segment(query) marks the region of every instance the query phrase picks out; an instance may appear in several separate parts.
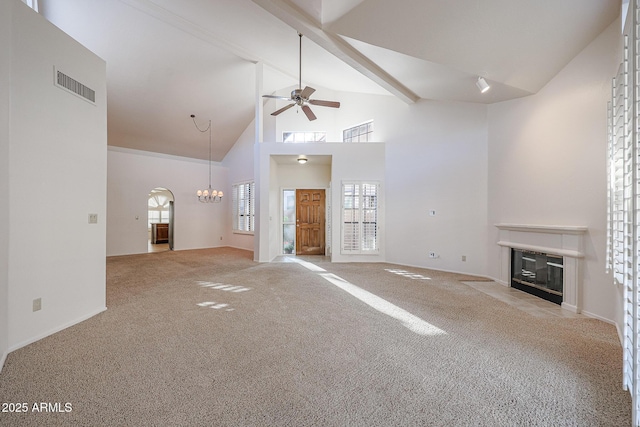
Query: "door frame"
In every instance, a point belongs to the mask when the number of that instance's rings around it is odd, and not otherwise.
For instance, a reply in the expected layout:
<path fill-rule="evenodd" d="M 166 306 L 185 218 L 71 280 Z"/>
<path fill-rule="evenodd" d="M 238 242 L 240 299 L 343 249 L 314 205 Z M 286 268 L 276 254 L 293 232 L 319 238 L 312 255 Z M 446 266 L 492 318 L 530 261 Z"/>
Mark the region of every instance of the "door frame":
<path fill-rule="evenodd" d="M 284 198 L 284 191 L 293 191 L 302 190 L 321 189 L 325 191 L 325 224 L 324 228 L 325 238 L 325 243 L 324 256 L 331 256 L 331 243 L 332 239 L 331 232 L 332 228 L 331 223 L 332 219 L 331 210 L 331 197 L 332 193 L 330 184 L 328 187 L 319 185 L 321 186 L 304 186 L 300 187 L 294 186 L 281 187 L 279 193 L 279 220 L 278 225 L 279 233 L 279 237 L 278 241 L 279 249 L 278 253 L 281 255 L 296 255 L 297 239 L 296 241 L 297 230 L 297 226 L 294 235 L 294 248 L 292 254 L 286 254 L 284 251 Z M 293 210 L 297 213 L 297 203 Z M 296 220 L 292 223 L 296 226 Z M 286 224 L 292 224 L 290 222 Z"/>

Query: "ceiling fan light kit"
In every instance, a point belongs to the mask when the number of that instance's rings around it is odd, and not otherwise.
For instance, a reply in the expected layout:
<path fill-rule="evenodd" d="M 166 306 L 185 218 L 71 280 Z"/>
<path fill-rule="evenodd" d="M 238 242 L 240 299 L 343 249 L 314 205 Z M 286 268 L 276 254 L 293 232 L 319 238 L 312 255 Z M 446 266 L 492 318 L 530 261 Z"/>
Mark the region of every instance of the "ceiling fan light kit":
<path fill-rule="evenodd" d="M 309 104 L 319 106 L 334 108 L 339 108 L 341 102 L 310 99 L 308 98 L 316 91 L 313 87 L 306 86 L 303 90 L 301 84 L 301 68 L 302 46 L 302 34 L 298 32 L 299 40 L 299 83 L 298 88 L 293 90 L 289 98 L 275 95 L 263 95 L 263 97 L 290 101 L 292 103 L 271 113 L 272 116 L 276 116 L 296 105 L 300 107 L 310 121 L 316 120 L 317 118 L 309 106 Z"/>

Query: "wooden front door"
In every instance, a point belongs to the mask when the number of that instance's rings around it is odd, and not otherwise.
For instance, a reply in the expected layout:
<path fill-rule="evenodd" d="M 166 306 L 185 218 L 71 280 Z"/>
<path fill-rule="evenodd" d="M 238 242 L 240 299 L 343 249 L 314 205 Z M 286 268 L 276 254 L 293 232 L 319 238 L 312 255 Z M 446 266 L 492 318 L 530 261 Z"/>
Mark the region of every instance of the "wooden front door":
<path fill-rule="evenodd" d="M 325 255 L 325 189 L 319 190 L 296 190 L 296 207 L 297 213 L 296 218 L 296 255 Z"/>

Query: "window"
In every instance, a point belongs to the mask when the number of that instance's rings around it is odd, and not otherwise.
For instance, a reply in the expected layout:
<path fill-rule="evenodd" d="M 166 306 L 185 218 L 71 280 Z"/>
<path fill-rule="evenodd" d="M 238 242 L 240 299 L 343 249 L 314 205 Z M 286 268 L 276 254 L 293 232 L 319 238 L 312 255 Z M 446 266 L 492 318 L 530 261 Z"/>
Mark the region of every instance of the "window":
<path fill-rule="evenodd" d="M 292 254 L 295 250 L 296 218 L 296 190 L 283 190 L 283 202 L 282 211 L 283 215 L 282 219 L 283 235 L 283 246 L 282 250 L 284 254 Z"/>
<path fill-rule="evenodd" d="M 170 203 L 173 199 L 171 192 L 166 189 L 158 187 L 150 192 L 148 200 L 148 229 L 151 230 L 152 224 L 155 223 L 169 223 L 169 209 Z"/>
<path fill-rule="evenodd" d="M 37 12 L 39 11 L 38 0 L 22 0 L 23 2 L 24 3 L 35 11 Z"/>
<path fill-rule="evenodd" d="M 361 183 L 343 183 L 342 190 L 342 253 L 349 254 L 353 254 L 374 253 L 379 251 L 378 230 L 378 208 L 379 184 L 373 183 L 359 182 Z"/>
<path fill-rule="evenodd" d="M 343 142 L 368 142 L 372 141 L 373 124 L 372 120 L 363 124 L 347 129 L 343 131 Z"/>
<path fill-rule="evenodd" d="M 233 222 L 233 232 L 240 232 L 253 233 L 254 229 L 255 201 L 255 182 L 251 181 L 232 185 Z"/>
<path fill-rule="evenodd" d="M 283 142 L 288 143 L 298 143 L 321 142 L 326 142 L 326 132 L 283 132 Z"/>
<path fill-rule="evenodd" d="M 630 31 L 625 29 L 623 55 L 623 63 L 619 66 L 617 75 L 613 80 L 611 100 L 608 105 L 609 136 L 608 153 L 608 185 L 607 270 L 612 274 L 616 289 L 616 293 L 620 292 L 623 310 L 622 316 L 623 360 L 623 388 L 631 393 L 632 409 L 632 419 L 637 420 L 640 415 L 640 374 L 640 313 L 638 309 L 640 292 L 640 265 L 638 251 L 638 242 L 640 238 L 640 188 L 637 183 L 640 172 L 640 131 L 636 125 L 640 119 L 640 111 L 637 107 L 640 100 L 640 55 L 635 47 L 640 41 L 636 33 L 640 18 L 638 11 L 640 6 L 636 5 L 636 10 L 629 13 L 628 17 L 633 20 Z"/>

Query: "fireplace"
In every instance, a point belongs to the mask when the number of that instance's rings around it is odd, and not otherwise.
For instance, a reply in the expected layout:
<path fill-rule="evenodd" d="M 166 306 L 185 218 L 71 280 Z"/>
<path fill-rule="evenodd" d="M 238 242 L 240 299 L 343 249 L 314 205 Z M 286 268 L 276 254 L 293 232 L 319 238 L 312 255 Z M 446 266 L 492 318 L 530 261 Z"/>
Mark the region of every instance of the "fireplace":
<path fill-rule="evenodd" d="M 518 289 L 560 305 L 563 300 L 563 257 L 555 255 L 539 252 L 512 248 L 511 253 L 511 287 Z"/>
<path fill-rule="evenodd" d="M 495 224 L 499 231 L 499 238 L 497 243 L 500 247 L 500 255 L 499 276 L 495 279 L 506 286 L 511 286 L 548 299 L 575 313 L 581 313 L 582 266 L 584 255 L 584 236 L 589 230 L 584 226 L 556 226 L 509 224 Z"/>

